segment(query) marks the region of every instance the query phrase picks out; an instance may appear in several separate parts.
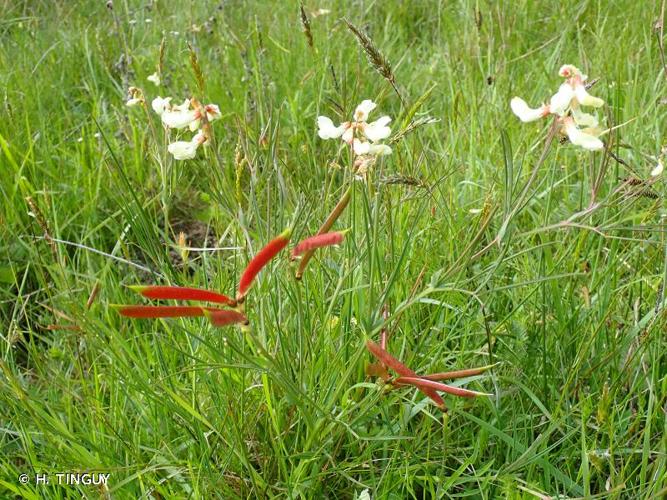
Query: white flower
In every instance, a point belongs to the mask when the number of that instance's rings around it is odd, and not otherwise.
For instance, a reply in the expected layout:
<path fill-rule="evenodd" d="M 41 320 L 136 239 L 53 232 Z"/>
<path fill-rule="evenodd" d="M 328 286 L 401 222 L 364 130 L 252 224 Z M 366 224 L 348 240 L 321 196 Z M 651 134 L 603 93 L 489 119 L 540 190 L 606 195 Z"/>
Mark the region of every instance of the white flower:
<path fill-rule="evenodd" d="M 591 151 L 600 150 L 604 148 L 602 141 L 592 134 L 590 129 L 586 129 L 582 130 L 578 128 L 573 118 L 571 117 L 565 117 L 563 121 L 563 127 L 564 131 L 571 143 Z"/>
<path fill-rule="evenodd" d="M 538 108 L 531 108 L 522 98 L 514 97 L 509 104 L 513 112 L 523 122 L 529 122 L 537 120 L 550 114 L 556 115 L 561 126 L 562 132 L 566 134 L 572 143 L 585 149 L 593 151 L 602 149 L 604 145 L 598 137 L 599 133 L 596 129 L 598 121 L 595 116 L 581 111 L 580 106 L 600 107 L 604 104 L 603 100 L 588 94 L 584 83 L 588 77 L 573 65 L 563 65 L 559 71 L 559 76 L 566 78 L 566 82 L 560 85 L 559 89 L 551 98 L 548 105 L 544 104 Z"/>
<path fill-rule="evenodd" d="M 156 86 L 160 86 L 161 82 L 161 80 L 159 74 L 156 72 L 147 77 L 147 80 L 155 84 Z"/>
<path fill-rule="evenodd" d="M 662 160 L 663 159 L 659 159 L 657 164 L 650 174 L 652 177 L 656 177 L 662 174 L 664 169 L 664 166 Z"/>
<path fill-rule="evenodd" d="M 198 120 L 199 116 L 198 111 L 188 109 L 184 110 L 180 110 L 174 107 L 170 110 L 164 111 L 161 116 L 163 124 L 170 128 L 181 129 L 190 125 L 193 121 Z"/>
<path fill-rule="evenodd" d="M 135 106 L 141 103 L 143 99 L 135 97 L 130 97 L 126 102 L 126 106 L 131 107 Z"/>
<path fill-rule="evenodd" d="M 207 121 L 210 122 L 220 118 L 221 114 L 220 110 L 218 106 L 214 104 L 209 104 L 203 107 L 207 117 Z M 190 123 L 189 126 L 190 130 L 193 131 L 197 130 L 200 126 L 201 122 L 201 118 L 197 118 L 197 119 Z M 200 116 L 200 114 L 197 115 Z"/>
<path fill-rule="evenodd" d="M 163 98 L 159 96 L 152 100 L 151 105 L 156 114 L 161 115 L 166 111 L 170 110 L 171 106 L 170 102 L 172 98 L 171 97 Z"/>
<path fill-rule="evenodd" d="M 182 160 L 193 159 L 196 155 L 198 147 L 206 141 L 206 137 L 203 131 L 199 131 L 190 141 L 177 141 L 168 145 L 168 151 L 173 155 L 176 160 Z"/>
<path fill-rule="evenodd" d="M 387 126 L 391 121 L 390 116 L 383 116 L 374 122 L 368 123 L 368 116 L 377 106 L 372 100 L 365 100 L 354 110 L 353 121 L 342 122 L 337 128 L 331 119 L 325 116 L 317 117 L 318 135 L 322 140 L 340 138 L 347 143 L 353 146 L 354 153 L 358 155 L 365 154 L 379 155 L 392 153 L 390 147 L 374 143 L 390 137 L 391 129 Z"/>
<path fill-rule="evenodd" d="M 359 495 L 357 498 L 357 500 L 371 500 L 371 497 L 368 489 L 364 489 Z"/>
<path fill-rule="evenodd" d="M 376 156 L 387 155 L 392 153 L 392 149 L 388 146 L 383 144 L 373 144 L 369 142 L 365 141 L 363 142 L 355 138 L 353 144 L 353 150 L 356 155 L 372 155 Z"/>

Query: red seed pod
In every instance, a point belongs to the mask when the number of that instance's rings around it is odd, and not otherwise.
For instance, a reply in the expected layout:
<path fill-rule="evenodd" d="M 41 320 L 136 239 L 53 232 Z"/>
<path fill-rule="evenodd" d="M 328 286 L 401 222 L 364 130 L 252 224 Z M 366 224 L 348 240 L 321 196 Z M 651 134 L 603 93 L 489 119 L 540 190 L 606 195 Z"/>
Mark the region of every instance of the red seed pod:
<path fill-rule="evenodd" d="M 433 389 L 445 392 L 460 397 L 474 397 L 488 395 L 488 394 L 465 389 L 418 377 L 399 377 L 394 380 L 394 382 L 399 385 L 411 385 L 421 389 Z"/>
<path fill-rule="evenodd" d="M 249 324 L 247 318 L 244 314 L 234 310 L 217 310 L 213 311 L 206 311 L 206 315 L 209 320 L 214 326 L 219 327 L 240 323 L 245 325 Z"/>
<path fill-rule="evenodd" d="M 411 378 L 420 378 L 417 374 L 387 352 L 371 340 L 367 340 L 366 345 L 369 351 L 382 363 L 390 368 L 401 376 Z M 418 387 L 418 389 L 433 400 L 440 408 L 444 408 L 445 406 L 444 400 L 440 397 L 434 389 L 427 387 Z"/>
<path fill-rule="evenodd" d="M 154 306 L 132 305 L 112 305 L 121 315 L 132 318 L 157 318 L 180 317 L 195 317 L 204 316 L 206 308 L 194 306 Z"/>
<path fill-rule="evenodd" d="M 242 275 L 239 284 L 237 296 L 237 301 L 242 302 L 258 273 L 283 249 L 288 245 L 292 230 L 288 229 L 275 238 L 257 253 L 247 266 Z"/>
<path fill-rule="evenodd" d="M 211 302 L 225 304 L 234 307 L 236 304 L 235 300 L 222 294 L 215 292 L 196 288 L 186 287 L 158 286 L 148 286 L 136 285 L 129 288 L 147 298 L 154 299 L 194 300 Z"/>
<path fill-rule="evenodd" d="M 420 377 L 427 380 L 437 381 L 442 380 L 449 380 L 461 378 L 478 375 L 497 365 L 494 364 L 476 368 L 459 370 L 456 371 L 444 372 L 426 375 Z"/>
<path fill-rule="evenodd" d="M 293 249 L 292 256 L 295 257 L 309 251 L 328 246 L 340 244 L 344 239 L 344 233 L 339 231 L 337 232 L 331 232 L 317 235 L 307 238 L 302 241 Z"/>

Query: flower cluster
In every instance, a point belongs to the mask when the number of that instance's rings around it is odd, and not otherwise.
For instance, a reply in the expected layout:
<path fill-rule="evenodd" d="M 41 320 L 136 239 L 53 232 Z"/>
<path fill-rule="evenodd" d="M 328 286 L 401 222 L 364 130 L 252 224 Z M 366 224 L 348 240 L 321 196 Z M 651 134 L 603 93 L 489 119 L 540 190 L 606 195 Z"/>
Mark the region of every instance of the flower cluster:
<path fill-rule="evenodd" d="M 389 137 L 392 130 L 387 126 L 391 121 L 390 116 L 384 116 L 371 123 L 367 122 L 370 112 L 376 108 L 377 104 L 370 100 L 364 100 L 355 110 L 352 121 L 346 121 L 336 127 L 331 119 L 325 116 L 317 117 L 318 133 L 319 137 L 326 140 L 340 138 L 352 147 L 354 154 L 358 156 L 375 156 L 391 154 L 393 150 L 388 146 L 378 142 Z"/>
<path fill-rule="evenodd" d="M 600 107 L 604 105 L 604 100 L 591 96 L 587 91 L 585 84 L 587 77 L 579 69 L 572 65 L 563 65 L 558 74 L 566 80 L 551 98 L 549 104 L 544 104 L 538 108 L 531 108 L 522 98 L 514 97 L 511 101 L 511 108 L 514 113 L 523 122 L 531 122 L 551 114 L 556 115 L 561 127 L 561 132 L 567 136 L 571 143 L 591 151 L 604 149 L 604 143 L 597 137 L 601 134 L 596 116 L 581 111 L 580 106 Z"/>
<path fill-rule="evenodd" d="M 169 144 L 168 150 L 178 161 L 195 158 L 198 147 L 203 144 L 207 144 L 210 139 L 210 129 L 207 124 L 221 117 L 220 108 L 214 104 L 202 105 L 195 99 L 186 99 L 181 105 L 171 105 L 171 97 L 164 98 L 157 96 L 151 103 L 152 108 L 161 118 L 163 125 L 171 129 L 182 129 L 187 127 L 191 132 L 196 132 L 190 141 L 179 141 Z"/>

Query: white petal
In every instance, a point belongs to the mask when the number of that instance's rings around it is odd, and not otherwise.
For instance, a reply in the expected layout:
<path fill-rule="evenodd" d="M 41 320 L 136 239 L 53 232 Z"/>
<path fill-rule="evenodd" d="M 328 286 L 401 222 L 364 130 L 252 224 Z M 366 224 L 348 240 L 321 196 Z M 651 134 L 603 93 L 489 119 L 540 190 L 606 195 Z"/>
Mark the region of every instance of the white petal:
<path fill-rule="evenodd" d="M 159 96 L 152 100 L 151 104 L 152 108 L 158 115 L 162 115 L 166 111 L 170 109 L 170 105 L 171 97 L 163 98 Z"/>
<path fill-rule="evenodd" d="M 662 174 L 664 167 L 662 160 L 659 160 L 657 166 L 652 170 L 650 175 L 653 177 L 656 177 Z"/>
<path fill-rule="evenodd" d="M 353 142 L 353 150 L 356 155 L 361 155 L 368 154 L 370 149 L 371 144 L 367 142 L 363 142 L 358 139 L 355 138 Z"/>
<path fill-rule="evenodd" d="M 604 101 L 602 99 L 589 95 L 583 83 L 575 86 L 574 93 L 575 91 L 576 98 L 579 103 L 580 104 L 585 106 L 600 107 L 604 105 Z"/>
<path fill-rule="evenodd" d="M 193 121 L 188 125 L 189 130 L 193 132 L 198 130 L 200 126 L 201 120 L 199 119 L 197 119 Z"/>
<path fill-rule="evenodd" d="M 518 97 L 514 97 L 510 103 L 511 108 L 514 114 L 523 122 L 531 122 L 540 119 L 548 114 L 548 108 L 544 106 L 534 109 L 529 107 L 527 103 L 522 99 Z"/>
<path fill-rule="evenodd" d="M 594 151 L 603 149 L 604 145 L 600 139 L 590 134 L 584 132 L 577 128 L 577 127 L 572 119 L 569 119 L 564 123 L 565 131 L 571 143 L 587 150 Z"/>
<path fill-rule="evenodd" d="M 388 155 L 392 153 L 392 148 L 386 145 L 382 144 L 371 144 L 368 149 L 368 154 L 379 156 L 384 155 Z"/>
<path fill-rule="evenodd" d="M 574 96 L 574 90 L 570 84 L 564 83 L 559 88 L 558 92 L 551 97 L 549 108 L 551 113 L 563 116 L 568 108 Z"/>
<path fill-rule="evenodd" d="M 389 137 L 391 133 L 391 129 L 385 125 L 391 122 L 391 118 L 388 116 L 384 116 L 379 119 L 369 124 L 367 124 L 363 127 L 363 131 L 367 138 L 373 142 L 381 140 Z"/>
<path fill-rule="evenodd" d="M 369 113 L 377 106 L 372 100 L 364 100 L 356 109 L 354 115 L 354 120 L 360 122 L 367 121 Z"/>
<path fill-rule="evenodd" d="M 143 101 L 139 98 L 131 98 L 126 101 L 126 106 L 131 107 L 135 106 L 141 103 Z"/>
<path fill-rule="evenodd" d="M 194 158 L 196 156 L 196 152 L 200 142 L 192 140 L 194 141 L 179 141 L 172 143 L 168 145 L 168 151 L 173 155 L 176 160 L 185 160 Z"/>
<path fill-rule="evenodd" d="M 350 126 L 350 124 L 346 122 L 346 130 L 345 128 L 343 135 L 342 133 L 342 138 L 346 143 L 351 144 L 353 140 L 354 136 L 354 127 Z"/>
<path fill-rule="evenodd" d="M 184 111 L 189 110 L 190 106 L 190 99 L 185 99 L 183 103 L 182 104 L 173 106 L 173 111 Z"/>
<path fill-rule="evenodd" d="M 581 111 L 579 107 L 572 107 L 572 116 L 576 124 L 580 126 L 587 127 L 597 127 L 598 121 L 596 117 L 590 114 Z"/>
<path fill-rule="evenodd" d="M 153 83 L 157 86 L 160 86 L 161 82 L 160 77 L 157 72 L 147 77 L 147 80 Z"/>
<path fill-rule="evenodd" d="M 337 138 L 341 136 L 345 130 L 343 125 L 336 127 L 331 119 L 322 115 L 317 118 L 317 124 L 319 129 L 318 134 L 321 139 L 328 139 Z"/>
<path fill-rule="evenodd" d="M 162 122 L 167 126 L 171 128 L 178 129 L 184 128 L 190 125 L 193 121 L 197 120 L 198 113 L 194 110 L 179 111 L 175 111 L 165 111 L 162 115 Z"/>

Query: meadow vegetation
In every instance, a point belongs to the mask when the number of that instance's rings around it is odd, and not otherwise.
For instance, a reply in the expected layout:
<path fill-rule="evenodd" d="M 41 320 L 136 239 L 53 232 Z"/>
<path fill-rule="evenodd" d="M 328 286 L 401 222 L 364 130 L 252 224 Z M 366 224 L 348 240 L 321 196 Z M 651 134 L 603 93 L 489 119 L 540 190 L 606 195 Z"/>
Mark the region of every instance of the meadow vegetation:
<path fill-rule="evenodd" d="M 659 498 L 667 494 L 667 386 L 665 182 L 661 172 L 667 102 L 663 34 L 664 2 L 577 0 L 555 2 L 462 0 L 409 2 L 360 0 L 285 1 L 71 0 L 0 0 L 0 497 L 5 498 L 266 498 L 358 498 L 366 489 L 371 498 Z M 605 101 L 596 111 L 602 148 L 586 137 L 578 147 L 561 134 L 558 116 L 522 124 L 509 105 L 516 95 L 534 107 L 547 102 L 563 82 L 558 69 L 570 63 L 588 74 L 589 92 Z M 240 300 L 235 315 L 195 314 L 183 318 L 129 319 L 113 305 L 177 305 L 143 298 L 130 285 L 167 285 L 208 289 Z M 391 132 L 378 143 L 347 146 L 334 131 L 366 99 L 378 104 L 369 121 L 389 115 Z M 159 96 L 178 104 L 189 98 L 214 106 L 199 119 L 197 145 L 186 144 L 196 131 L 167 130 L 150 104 Z M 112 473 L 107 486 L 21 485 L 18 474 L 95 471 Z M 452 387 L 485 394 L 467 399 L 439 391 L 396 365 L 386 353 L 421 375 L 482 367 L 450 382 Z M 235 295 L 246 265 L 279 234 L 290 238 L 255 276 Z M 341 199 L 348 198 L 329 231 L 346 232 L 299 246 L 302 255 L 326 242 L 301 269 L 296 243 L 316 234 Z M 317 135 L 320 115 L 332 119 L 323 123 L 333 140 Z"/>

